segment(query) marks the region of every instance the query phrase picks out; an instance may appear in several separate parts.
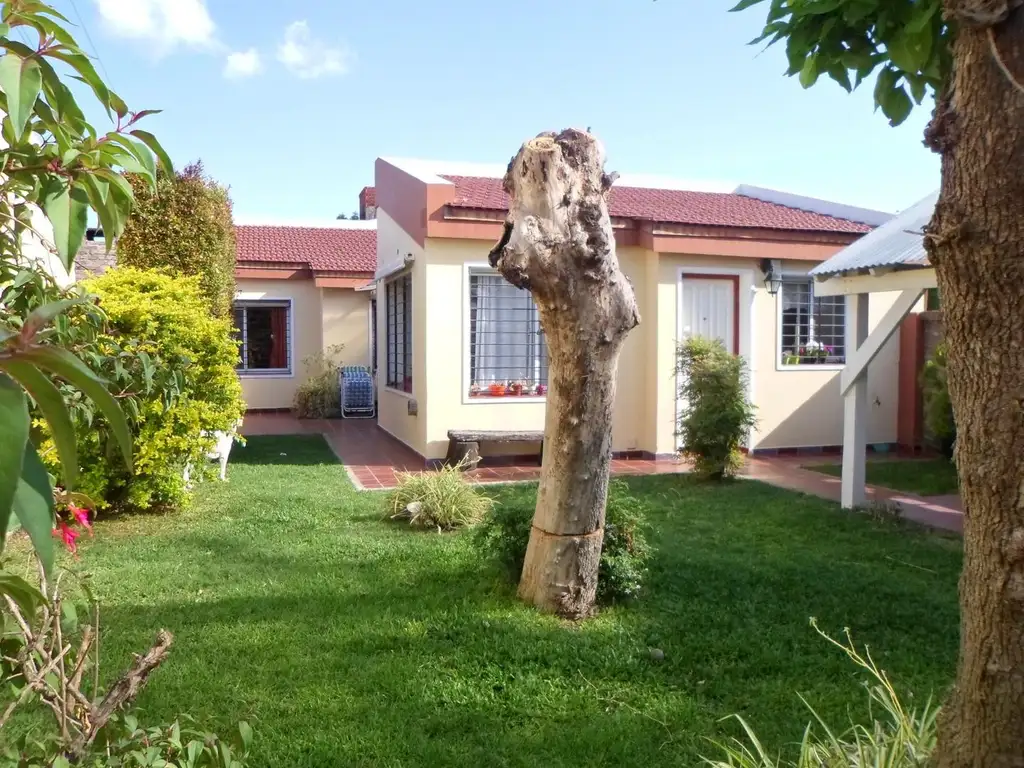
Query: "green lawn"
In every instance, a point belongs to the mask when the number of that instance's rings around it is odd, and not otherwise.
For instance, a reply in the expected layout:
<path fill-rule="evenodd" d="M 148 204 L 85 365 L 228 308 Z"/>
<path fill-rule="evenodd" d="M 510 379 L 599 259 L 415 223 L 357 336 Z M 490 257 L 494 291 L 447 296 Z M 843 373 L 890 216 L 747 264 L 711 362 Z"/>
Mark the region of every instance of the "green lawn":
<path fill-rule="evenodd" d="M 952 494 L 958 492 L 958 482 L 955 465 L 948 459 L 941 458 L 922 460 L 872 460 L 867 462 L 866 469 L 867 480 L 869 484 L 925 496 Z M 805 468 L 838 477 L 841 477 L 841 465 L 837 464 L 809 465 Z"/>
<path fill-rule="evenodd" d="M 94 587 L 104 601 L 104 672 L 120 668 L 164 626 L 176 633 L 176 647 L 139 699 L 146 720 L 168 720 L 185 710 L 225 732 L 237 718 L 250 719 L 256 730 L 255 766 L 697 766 L 699 754 L 714 752 L 703 737 L 738 734 L 735 724 L 718 719 L 738 711 L 750 719 L 771 747 L 797 741 L 808 716 L 796 694 L 803 693 L 823 715 L 843 723 L 848 710 L 867 712 L 858 670 L 807 625 L 811 616 L 836 635 L 848 625 L 905 691 L 943 694 L 953 675 L 957 644 L 957 578 L 961 561 L 960 540 L 842 514 L 834 504 L 745 481 L 708 489 L 680 475 L 631 479 L 630 485 L 654 504 L 652 539 L 657 548 L 646 601 L 635 607 L 609 610 L 581 625 L 566 624 L 518 604 L 490 567 L 477 561 L 468 535 L 424 533 L 379 521 L 380 495 L 356 492 L 319 437 L 257 437 L 232 454 L 228 483 L 204 485 L 198 506 L 185 514 L 106 521 L 81 549 L 81 565 L 94 573 Z M 492 488 L 500 503 L 532 505 L 535 486 Z M 663 649 L 665 661 L 652 661 L 649 647 Z"/>

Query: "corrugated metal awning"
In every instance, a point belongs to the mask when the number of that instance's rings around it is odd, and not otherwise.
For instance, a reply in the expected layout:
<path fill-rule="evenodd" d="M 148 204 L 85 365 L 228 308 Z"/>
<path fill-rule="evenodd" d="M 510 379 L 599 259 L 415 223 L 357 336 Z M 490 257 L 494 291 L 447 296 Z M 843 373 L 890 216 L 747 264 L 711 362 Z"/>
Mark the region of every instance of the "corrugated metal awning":
<path fill-rule="evenodd" d="M 924 228 L 931 219 L 939 193 L 936 191 L 864 236 L 812 270 L 810 274 L 821 279 L 835 276 L 855 274 L 880 267 L 891 267 L 903 269 L 926 268 L 930 266 L 924 246 Z"/>

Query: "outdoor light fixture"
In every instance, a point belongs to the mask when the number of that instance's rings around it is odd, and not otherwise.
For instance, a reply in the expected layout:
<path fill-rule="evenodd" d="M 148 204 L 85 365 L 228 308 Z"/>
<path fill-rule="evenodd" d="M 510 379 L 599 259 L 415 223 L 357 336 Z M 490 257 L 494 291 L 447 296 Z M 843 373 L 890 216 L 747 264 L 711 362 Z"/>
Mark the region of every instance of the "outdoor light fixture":
<path fill-rule="evenodd" d="M 764 284 L 770 295 L 776 296 L 781 288 L 782 280 L 781 275 L 775 272 L 773 261 L 766 258 L 761 260 L 761 268 L 764 273 Z"/>

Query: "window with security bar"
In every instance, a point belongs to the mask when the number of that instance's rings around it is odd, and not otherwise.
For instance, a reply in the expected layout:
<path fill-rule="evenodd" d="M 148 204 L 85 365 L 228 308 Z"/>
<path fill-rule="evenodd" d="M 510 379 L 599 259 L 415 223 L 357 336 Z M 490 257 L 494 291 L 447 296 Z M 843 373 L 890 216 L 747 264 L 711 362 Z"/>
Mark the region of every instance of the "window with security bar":
<path fill-rule="evenodd" d="M 548 358 L 546 342 L 540 323 L 538 310 L 529 292 L 518 289 L 493 272 L 471 271 L 469 276 L 470 308 L 469 319 L 470 395 L 475 397 L 502 396 L 542 396 L 546 394 L 548 382 Z"/>
<path fill-rule="evenodd" d="M 412 283 L 410 274 L 405 274 L 386 283 L 385 290 L 386 336 L 386 383 L 387 387 L 412 394 L 412 297 Z"/>
<path fill-rule="evenodd" d="M 290 335 L 291 316 L 291 306 L 288 301 L 236 301 L 233 306 L 233 336 L 239 343 L 239 360 L 236 368 L 242 375 L 291 375 Z"/>
<path fill-rule="evenodd" d="M 810 279 L 784 279 L 780 289 L 781 313 L 781 363 L 786 366 L 818 364 L 844 364 L 846 355 L 845 296 L 814 296 L 814 282 Z"/>

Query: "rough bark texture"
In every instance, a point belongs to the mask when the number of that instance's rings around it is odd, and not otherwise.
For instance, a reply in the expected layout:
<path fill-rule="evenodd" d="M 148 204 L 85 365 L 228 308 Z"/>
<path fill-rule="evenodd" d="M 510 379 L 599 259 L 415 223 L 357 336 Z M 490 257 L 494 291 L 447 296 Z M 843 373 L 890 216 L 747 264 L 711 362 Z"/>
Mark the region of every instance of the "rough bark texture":
<path fill-rule="evenodd" d="M 930 257 L 937 270 L 949 360 L 949 384 L 958 432 L 956 454 L 964 506 L 964 563 L 960 586 L 961 614 L 961 650 L 956 685 L 941 720 L 937 765 L 941 768 L 1019 768 L 1024 765 L 1024 39 L 1024 11 L 1019 0 L 946 0 L 947 15 L 960 24 L 953 48 L 954 73 L 926 135 L 926 143 L 942 155 L 942 191 L 927 239 Z"/>
<path fill-rule="evenodd" d="M 619 268 L 606 198 L 614 178 L 604 173 L 604 147 L 589 133 L 570 129 L 558 134 L 546 133 L 526 142 L 511 161 L 503 185 L 512 199 L 503 237 L 490 254 L 490 262 L 510 283 L 533 293 L 548 344 L 549 372 L 543 461 L 536 511 L 518 593 L 543 610 L 574 619 L 590 614 L 595 598 L 611 457 L 611 430 L 618 358 L 625 337 L 640 321 L 632 287 Z"/>

